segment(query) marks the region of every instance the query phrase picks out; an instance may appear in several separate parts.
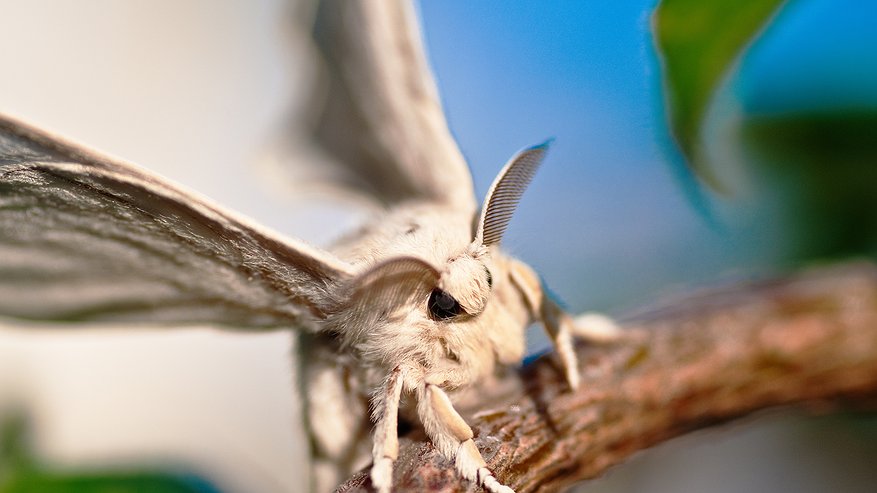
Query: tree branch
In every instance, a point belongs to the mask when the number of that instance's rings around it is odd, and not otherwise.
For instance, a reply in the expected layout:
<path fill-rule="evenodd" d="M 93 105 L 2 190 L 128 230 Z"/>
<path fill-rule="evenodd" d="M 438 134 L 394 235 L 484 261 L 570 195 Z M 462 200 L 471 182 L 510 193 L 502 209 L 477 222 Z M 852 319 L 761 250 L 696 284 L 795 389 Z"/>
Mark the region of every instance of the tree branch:
<path fill-rule="evenodd" d="M 574 482 L 596 477 L 638 451 L 685 433 L 732 420 L 770 407 L 796 405 L 822 413 L 848 407 L 873 407 L 877 393 L 877 267 L 869 263 L 856 263 L 809 271 L 791 278 L 704 292 L 634 316 L 624 324 L 637 336 L 608 347 L 578 347 L 582 377 L 581 389 L 570 393 L 553 355 L 543 357 L 514 375 L 525 384 L 509 405 L 478 413 L 470 421 L 477 436 L 476 443 L 496 476 L 518 492 L 555 491 Z M 429 443 L 405 438 L 395 468 L 395 491 L 475 491 L 475 487 L 458 477 L 451 463 L 442 458 Z M 359 472 L 339 488 L 340 492 L 370 491 L 366 472 Z"/>

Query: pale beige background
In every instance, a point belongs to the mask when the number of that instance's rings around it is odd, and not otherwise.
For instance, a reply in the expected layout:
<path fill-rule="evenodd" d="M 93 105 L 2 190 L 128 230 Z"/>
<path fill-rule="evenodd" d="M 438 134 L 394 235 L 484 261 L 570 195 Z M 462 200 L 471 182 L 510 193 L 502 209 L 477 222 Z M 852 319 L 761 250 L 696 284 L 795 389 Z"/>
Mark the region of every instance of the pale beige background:
<path fill-rule="evenodd" d="M 0 109 L 165 175 L 276 228 L 321 243 L 333 234 L 326 221 L 312 222 L 311 217 L 333 218 L 286 200 L 280 188 L 271 186 L 258 164 L 309 72 L 295 60 L 295 36 L 288 31 L 296 14 L 284 1 L 266 0 L 254 2 L 89 0 L 72 2 L 52 1 L 0 2 Z M 97 331 L 69 326 L 52 330 L 9 330 L 22 324 L 7 321 L 0 335 L 0 408 L 21 404 L 33 415 L 39 453 L 58 464 L 177 463 L 202 471 L 231 492 L 297 491 L 307 480 L 303 457 L 306 447 L 292 394 L 291 337 L 285 333 L 243 335 L 209 329 Z"/>

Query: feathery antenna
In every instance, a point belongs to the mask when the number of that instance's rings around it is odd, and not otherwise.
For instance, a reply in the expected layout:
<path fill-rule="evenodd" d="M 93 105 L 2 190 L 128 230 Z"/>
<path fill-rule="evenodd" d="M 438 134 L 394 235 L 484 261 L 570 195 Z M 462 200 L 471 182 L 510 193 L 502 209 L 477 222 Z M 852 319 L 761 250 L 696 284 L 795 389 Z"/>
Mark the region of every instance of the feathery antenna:
<path fill-rule="evenodd" d="M 490 187 L 483 205 L 475 236 L 475 243 L 490 246 L 500 242 L 518 202 L 537 171 L 553 139 L 549 139 L 541 144 L 524 149 L 511 158 L 501 171 Z"/>

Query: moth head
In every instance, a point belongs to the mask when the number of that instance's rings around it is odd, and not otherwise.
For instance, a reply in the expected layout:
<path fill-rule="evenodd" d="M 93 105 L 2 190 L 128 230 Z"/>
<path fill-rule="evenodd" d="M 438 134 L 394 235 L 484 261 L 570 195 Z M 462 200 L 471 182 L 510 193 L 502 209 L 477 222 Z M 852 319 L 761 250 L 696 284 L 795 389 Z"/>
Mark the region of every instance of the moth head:
<path fill-rule="evenodd" d="M 429 296 L 428 307 L 430 317 L 436 320 L 450 320 L 460 316 L 476 316 L 483 311 L 490 295 L 492 284 L 492 275 L 489 267 L 490 248 L 498 245 L 510 221 L 513 212 L 523 193 L 533 177 L 550 145 L 550 140 L 538 145 L 522 150 L 507 162 L 490 187 L 475 228 L 475 238 L 465 253 L 450 259 L 441 275 L 438 285 Z"/>
<path fill-rule="evenodd" d="M 476 316 L 483 311 L 489 297 L 492 284 L 492 274 L 483 259 L 487 256 L 485 248 L 474 251 L 468 251 L 457 257 L 450 259 L 443 270 L 437 286 L 432 292 L 428 301 L 429 316 L 435 320 L 448 320 L 461 316 Z"/>

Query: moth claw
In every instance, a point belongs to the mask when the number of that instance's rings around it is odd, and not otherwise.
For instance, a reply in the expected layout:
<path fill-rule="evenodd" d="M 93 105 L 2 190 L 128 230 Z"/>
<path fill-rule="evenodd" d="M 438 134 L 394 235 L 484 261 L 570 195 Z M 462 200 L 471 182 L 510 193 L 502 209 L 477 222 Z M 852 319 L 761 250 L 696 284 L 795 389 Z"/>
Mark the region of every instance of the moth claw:
<path fill-rule="evenodd" d="M 486 467 L 483 467 L 478 470 L 478 483 L 487 490 L 492 493 L 515 493 L 513 489 L 500 483 Z"/>

